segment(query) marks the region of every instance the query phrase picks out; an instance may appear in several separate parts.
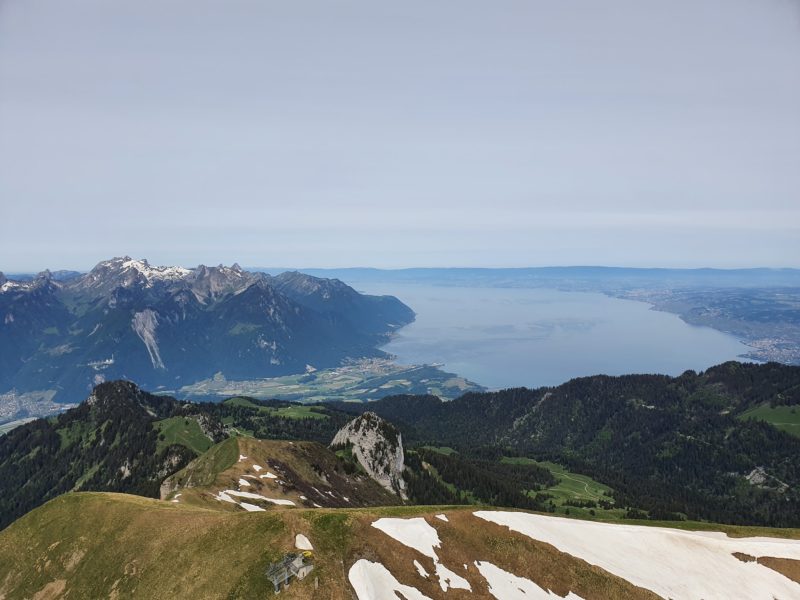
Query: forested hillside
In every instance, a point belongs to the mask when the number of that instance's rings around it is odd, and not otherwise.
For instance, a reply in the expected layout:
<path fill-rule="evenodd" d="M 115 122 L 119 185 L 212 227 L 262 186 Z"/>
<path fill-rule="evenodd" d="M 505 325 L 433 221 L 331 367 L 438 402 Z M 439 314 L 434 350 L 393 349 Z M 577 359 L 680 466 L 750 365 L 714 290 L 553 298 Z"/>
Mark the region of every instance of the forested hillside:
<path fill-rule="evenodd" d="M 771 406 L 792 411 L 800 402 L 800 367 L 727 363 L 700 373 L 688 372 L 678 377 L 643 375 L 580 378 L 553 388 L 507 390 L 483 394 L 469 393 L 449 403 L 432 396 L 397 396 L 366 404 L 341 403 L 313 406 L 236 397 L 219 404 L 179 402 L 171 398 L 149 395 L 127 381 L 101 384 L 81 406 L 55 417 L 22 425 L 0 439 L 0 527 L 62 492 L 73 490 L 125 491 L 157 498 L 160 482 L 226 436 L 313 441 L 326 445 L 352 416 L 368 408 L 398 426 L 407 449 L 405 481 L 411 503 L 486 504 L 608 518 L 686 519 L 773 526 L 800 526 L 800 439 L 752 415 L 768 414 Z"/>
<path fill-rule="evenodd" d="M 452 447 L 468 457 L 490 452 L 555 461 L 613 487 L 618 505 L 642 508 L 658 518 L 706 519 L 721 522 L 789 526 L 800 526 L 800 439 L 761 421 L 740 418 L 749 408 L 762 405 L 797 405 L 800 401 L 800 368 L 769 363 L 764 365 L 727 363 L 698 374 L 690 371 L 678 377 L 639 375 L 616 377 L 599 376 L 576 379 L 554 388 L 504 390 L 499 392 L 465 395 L 447 404 L 434 397 L 398 396 L 371 403 L 369 409 L 398 425 L 408 442 Z M 345 410 L 356 411 L 362 408 L 357 405 L 338 405 Z"/>
<path fill-rule="evenodd" d="M 88 399 L 77 407 L 57 416 L 27 423 L 0 437 L 0 529 L 28 511 L 65 492 L 90 490 L 122 492 L 158 498 L 162 481 L 181 469 L 216 442 L 233 435 L 253 436 L 258 438 L 318 441 L 327 445 L 341 426 L 353 417 L 345 413 L 323 407 L 305 407 L 286 402 L 235 398 L 220 404 L 180 402 L 170 397 L 148 394 L 129 381 L 116 381 L 98 385 Z"/>

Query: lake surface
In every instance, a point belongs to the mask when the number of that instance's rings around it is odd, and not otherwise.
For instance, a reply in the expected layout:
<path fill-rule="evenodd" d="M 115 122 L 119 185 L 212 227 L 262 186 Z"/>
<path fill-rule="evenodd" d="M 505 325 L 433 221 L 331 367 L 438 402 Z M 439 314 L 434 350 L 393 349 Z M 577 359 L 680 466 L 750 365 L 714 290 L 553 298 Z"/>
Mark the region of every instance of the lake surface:
<path fill-rule="evenodd" d="M 677 375 L 688 369 L 701 370 L 744 354 L 749 348 L 735 338 L 712 329 L 686 324 L 675 315 L 651 310 L 649 304 L 609 297 L 598 293 L 568 292 L 545 289 L 454 287 L 400 283 L 357 283 L 355 288 L 366 293 L 395 295 L 417 313 L 416 321 L 400 330 L 394 339 L 382 349 L 397 356 L 397 361 L 404 364 L 443 363 L 444 368 L 492 389 L 521 386 L 557 385 L 575 377 L 597 374 L 659 373 Z"/>

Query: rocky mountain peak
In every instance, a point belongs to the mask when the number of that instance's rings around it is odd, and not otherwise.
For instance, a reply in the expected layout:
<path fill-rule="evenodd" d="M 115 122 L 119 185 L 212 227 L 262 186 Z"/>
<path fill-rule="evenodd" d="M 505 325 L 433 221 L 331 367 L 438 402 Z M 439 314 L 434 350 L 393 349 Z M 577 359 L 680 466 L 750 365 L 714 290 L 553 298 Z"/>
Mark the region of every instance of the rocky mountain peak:
<path fill-rule="evenodd" d="M 0 362 L 0 393 L 12 389 L 27 391 L 40 389 L 43 380 L 61 397 L 85 396 L 90 386 L 104 380 L 129 377 L 150 388 L 161 386 L 170 389 L 202 380 L 220 371 L 234 379 L 260 378 L 303 372 L 308 364 L 332 366 L 347 358 L 383 356 L 378 348 L 395 323 L 408 323 L 410 309 L 395 299 L 361 296 L 348 286 L 320 301 L 306 294 L 295 294 L 279 289 L 274 278 L 264 273 L 243 271 L 238 265 L 209 267 L 154 266 L 146 260 L 122 256 L 99 262 L 89 273 L 24 279 L 0 283 L 0 347 L 8 352 Z M 63 384 L 65 372 L 70 374 L 68 386 Z"/>
<path fill-rule="evenodd" d="M 404 453 L 401 434 L 393 425 L 376 414 L 368 411 L 352 420 L 339 430 L 331 443 L 331 449 L 350 448 L 353 455 L 369 475 L 386 489 L 397 494 L 406 500 L 405 483 L 402 476 L 404 468 Z"/>

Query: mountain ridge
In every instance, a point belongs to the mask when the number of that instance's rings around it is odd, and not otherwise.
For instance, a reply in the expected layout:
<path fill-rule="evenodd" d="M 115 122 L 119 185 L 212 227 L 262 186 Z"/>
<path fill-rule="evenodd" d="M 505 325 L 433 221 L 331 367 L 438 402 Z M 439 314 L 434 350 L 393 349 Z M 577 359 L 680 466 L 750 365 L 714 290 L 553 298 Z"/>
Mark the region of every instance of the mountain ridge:
<path fill-rule="evenodd" d="M 377 348 L 399 327 L 413 320 L 414 312 L 393 296 L 364 296 L 337 280 L 324 280 L 296 273 L 276 277 L 244 271 L 239 266 L 153 267 L 147 261 L 122 257 L 100 262 L 90 272 L 59 281 L 46 271 L 29 280 L 4 280 L 0 287 L 0 392 L 54 390 L 57 402 L 83 397 L 98 382 L 121 378 L 134 380 L 150 389 L 171 388 L 212 377 L 220 371 L 231 378 L 252 379 L 304 372 L 307 366 L 334 367 L 346 359 L 387 356 Z M 31 415 L 12 415 L 8 420 Z"/>

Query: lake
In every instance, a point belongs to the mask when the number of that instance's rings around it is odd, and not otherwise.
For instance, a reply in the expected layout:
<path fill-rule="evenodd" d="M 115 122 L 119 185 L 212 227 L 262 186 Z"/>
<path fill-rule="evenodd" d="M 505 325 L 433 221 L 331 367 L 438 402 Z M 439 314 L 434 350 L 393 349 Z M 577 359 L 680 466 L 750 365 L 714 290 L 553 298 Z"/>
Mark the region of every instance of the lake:
<path fill-rule="evenodd" d="M 416 321 L 400 330 L 384 350 L 395 355 L 402 364 L 442 363 L 446 369 L 492 389 L 521 386 L 557 385 L 575 377 L 597 374 L 659 373 L 677 375 L 688 369 L 700 370 L 745 354 L 749 348 L 733 337 L 709 328 L 688 325 L 673 314 L 651 310 L 648 304 L 591 293 L 536 289 L 440 286 L 408 283 L 360 283 L 354 286 L 365 293 L 395 295 L 417 313 Z"/>

